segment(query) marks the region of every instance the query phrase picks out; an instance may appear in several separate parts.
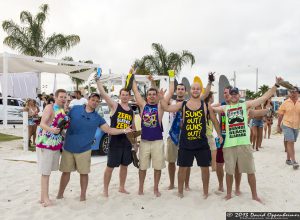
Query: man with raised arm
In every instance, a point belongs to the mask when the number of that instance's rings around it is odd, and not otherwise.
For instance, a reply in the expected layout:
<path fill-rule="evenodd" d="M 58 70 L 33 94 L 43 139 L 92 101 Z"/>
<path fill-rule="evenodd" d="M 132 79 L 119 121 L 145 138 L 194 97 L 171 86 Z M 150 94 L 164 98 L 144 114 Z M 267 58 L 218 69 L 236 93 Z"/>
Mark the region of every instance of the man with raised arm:
<path fill-rule="evenodd" d="M 125 183 L 127 175 L 127 169 L 128 165 L 132 163 L 131 151 L 132 145 L 124 133 L 119 135 L 111 136 L 109 146 L 108 155 L 107 166 L 104 173 L 104 186 L 103 195 L 108 198 L 108 189 L 112 174 L 115 167 L 120 167 L 120 171 L 119 175 L 120 181 L 119 192 L 129 194 L 125 188 Z M 105 100 L 108 105 L 110 109 L 111 115 L 111 127 L 118 128 L 126 129 L 128 127 L 132 126 L 133 130 L 135 130 L 134 121 L 134 113 L 128 104 L 130 97 L 129 91 L 123 88 L 120 90 L 119 95 L 120 102 L 119 103 L 113 100 L 105 91 L 100 79 L 97 79 L 97 86 L 101 96 Z"/>
<path fill-rule="evenodd" d="M 209 167 L 211 163 L 211 154 L 210 149 L 206 135 L 206 120 L 207 108 L 200 96 L 202 88 L 199 83 L 193 83 L 191 86 L 191 97 L 188 101 L 180 102 L 169 106 L 165 99 L 163 99 L 164 92 L 161 90 L 159 94 L 160 102 L 165 111 L 172 112 L 182 111 L 182 126 L 179 141 L 179 145 L 177 165 L 179 166 L 178 177 L 178 195 L 181 199 L 183 196 L 183 186 L 186 175 L 187 169 L 193 165 L 194 157 L 197 161 L 197 165 L 201 168 L 203 188 L 203 195 L 205 199 L 208 197 L 209 179 Z M 222 136 L 221 136 L 219 124 L 214 113 L 210 109 L 209 114 L 222 144 Z"/>
<path fill-rule="evenodd" d="M 217 107 L 213 107 L 214 111 L 218 113 L 225 112 L 226 128 L 226 137 L 225 142 L 223 148 L 223 153 L 225 164 L 226 180 L 227 190 L 227 194 L 225 198 L 227 200 L 232 197 L 232 193 L 233 175 L 237 166 L 240 173 L 247 173 L 248 177 L 248 182 L 250 186 L 252 194 L 252 199 L 257 201 L 262 202 L 260 198 L 258 197 L 256 187 L 255 169 L 253 156 L 252 153 L 252 149 L 250 143 L 250 132 L 247 121 L 248 119 L 247 111 L 248 109 L 259 105 L 263 103 L 273 95 L 277 91 L 275 90 L 279 87 L 279 83 L 283 80 L 280 78 L 276 78 L 276 82 L 274 86 L 261 97 L 254 100 L 250 100 L 242 103 L 239 102 L 240 98 L 239 92 L 238 88 L 232 88 L 230 91 L 231 98 L 229 104 Z"/>
<path fill-rule="evenodd" d="M 178 112 L 170 113 L 169 122 L 170 126 L 169 135 L 170 135 L 167 140 L 166 156 L 166 160 L 168 163 L 168 170 L 170 183 L 168 188 L 169 190 L 174 189 L 175 176 L 176 168 L 176 163 L 178 156 L 178 149 L 180 129 L 180 125 L 182 118 L 182 113 L 183 112 L 179 111 Z M 170 104 L 175 104 L 179 102 L 183 102 L 185 98 L 186 92 L 186 87 L 181 83 L 177 85 L 176 90 L 176 100 L 170 100 Z M 205 93 L 201 95 L 201 99 L 203 100 L 207 97 L 210 92 L 212 83 L 214 80 L 214 76 L 212 79 L 210 76 L 214 74 L 209 72 L 209 78 L 208 83 L 205 89 Z M 189 185 L 190 173 L 190 167 L 188 167 L 186 173 L 186 177 L 184 182 L 185 188 L 185 190 L 189 191 L 190 189 Z"/>
<path fill-rule="evenodd" d="M 132 87 L 136 101 L 141 110 L 141 132 L 142 130 L 139 152 L 140 167 L 139 168 L 139 189 L 138 194 L 143 196 L 144 192 L 144 183 L 146 175 L 147 169 L 150 168 L 150 164 L 152 161 L 152 166 L 154 169 L 154 193 L 158 198 L 161 194 L 158 187 L 161 175 L 161 170 L 165 168 L 164 149 L 163 135 L 162 120 L 164 112 L 161 106 L 158 102 L 158 92 L 156 88 L 151 88 L 147 91 L 146 102 L 140 94 L 138 90 L 137 84 L 135 80 L 133 80 Z M 168 103 L 171 98 L 174 91 L 174 70 L 170 76 L 170 82 L 169 93 L 165 98 Z"/>

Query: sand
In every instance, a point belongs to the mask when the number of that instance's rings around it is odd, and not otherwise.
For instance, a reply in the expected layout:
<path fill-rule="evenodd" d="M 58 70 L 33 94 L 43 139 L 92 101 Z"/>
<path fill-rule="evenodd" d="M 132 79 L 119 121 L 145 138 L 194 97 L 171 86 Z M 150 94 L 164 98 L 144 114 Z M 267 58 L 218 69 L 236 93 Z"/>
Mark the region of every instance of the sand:
<path fill-rule="evenodd" d="M 59 171 L 52 173 L 50 181 L 50 196 L 54 201 L 55 205 L 43 209 L 38 202 L 40 195 L 40 176 L 37 172 L 37 164 L 19 161 L 9 161 L 4 158 L 28 154 L 22 151 L 22 140 L 7 142 L 0 142 L 0 219 L 103 219 L 107 220 L 124 219 L 197 219 L 225 219 L 226 211 L 299 211 L 300 203 L 299 193 L 300 189 L 300 170 L 294 170 L 284 162 L 286 158 L 282 143 L 283 135 L 273 135 L 270 140 L 263 140 L 263 150 L 254 153 L 256 168 L 257 187 L 258 193 L 265 205 L 251 200 L 251 195 L 246 176 L 243 174 L 241 186 L 242 195 L 227 201 L 223 200 L 224 194 L 216 196 L 217 180 L 215 172 L 211 173 L 209 195 L 207 200 L 202 199 L 202 186 L 200 170 L 196 165 L 192 169 L 190 186 L 192 190 L 185 193 L 185 197 L 181 199 L 176 196 L 177 189 L 173 190 L 166 190 L 169 183 L 167 169 L 163 169 L 160 185 L 162 196 L 157 199 L 153 194 L 153 170 L 148 171 L 145 183 L 145 196 L 137 196 L 138 184 L 138 171 L 132 164 L 129 168 L 126 186 L 130 194 L 126 195 L 118 192 L 118 168 L 114 171 L 109 190 L 109 199 L 101 196 L 103 184 L 103 174 L 106 163 L 95 164 L 91 168 L 90 180 L 87 192 L 87 201 L 79 202 L 80 189 L 78 173 L 72 173 L 70 182 L 66 190 L 64 199 L 60 200 L 55 199 L 58 189 L 60 175 Z M 300 156 L 300 141 L 296 145 L 296 158 Z"/>

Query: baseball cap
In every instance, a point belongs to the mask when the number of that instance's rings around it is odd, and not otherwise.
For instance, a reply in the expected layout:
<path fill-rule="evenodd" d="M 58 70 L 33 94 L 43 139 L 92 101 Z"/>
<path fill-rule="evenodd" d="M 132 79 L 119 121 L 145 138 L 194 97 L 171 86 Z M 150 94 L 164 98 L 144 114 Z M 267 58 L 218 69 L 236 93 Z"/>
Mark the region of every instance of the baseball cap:
<path fill-rule="evenodd" d="M 89 99 L 93 97 L 98 97 L 100 100 L 100 95 L 97 93 L 91 93 L 89 97 L 87 98 Z"/>
<path fill-rule="evenodd" d="M 231 88 L 229 93 L 232 94 L 239 94 L 239 89 L 237 87 L 233 87 L 232 90 Z"/>

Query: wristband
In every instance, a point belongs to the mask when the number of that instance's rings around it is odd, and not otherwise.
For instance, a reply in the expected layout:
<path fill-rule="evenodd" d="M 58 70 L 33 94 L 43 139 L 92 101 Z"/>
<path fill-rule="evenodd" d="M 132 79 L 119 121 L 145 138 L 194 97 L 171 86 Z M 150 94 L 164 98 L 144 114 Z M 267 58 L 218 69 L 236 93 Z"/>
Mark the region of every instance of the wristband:
<path fill-rule="evenodd" d="M 275 85 L 278 89 L 280 86 L 280 85 L 276 83 L 275 84 Z"/>

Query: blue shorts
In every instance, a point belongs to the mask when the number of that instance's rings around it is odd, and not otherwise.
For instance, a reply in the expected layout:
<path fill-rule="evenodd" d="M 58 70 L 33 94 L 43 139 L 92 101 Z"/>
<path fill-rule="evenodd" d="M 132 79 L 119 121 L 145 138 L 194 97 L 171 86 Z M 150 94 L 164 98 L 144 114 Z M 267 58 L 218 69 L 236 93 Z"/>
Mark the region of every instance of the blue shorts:
<path fill-rule="evenodd" d="M 256 127 L 263 128 L 263 120 L 259 119 L 252 119 L 252 127 Z"/>
<path fill-rule="evenodd" d="M 284 134 L 284 140 L 287 141 L 292 142 L 296 142 L 299 132 L 299 129 L 295 129 L 288 127 L 284 125 L 282 125 L 282 129 Z"/>

